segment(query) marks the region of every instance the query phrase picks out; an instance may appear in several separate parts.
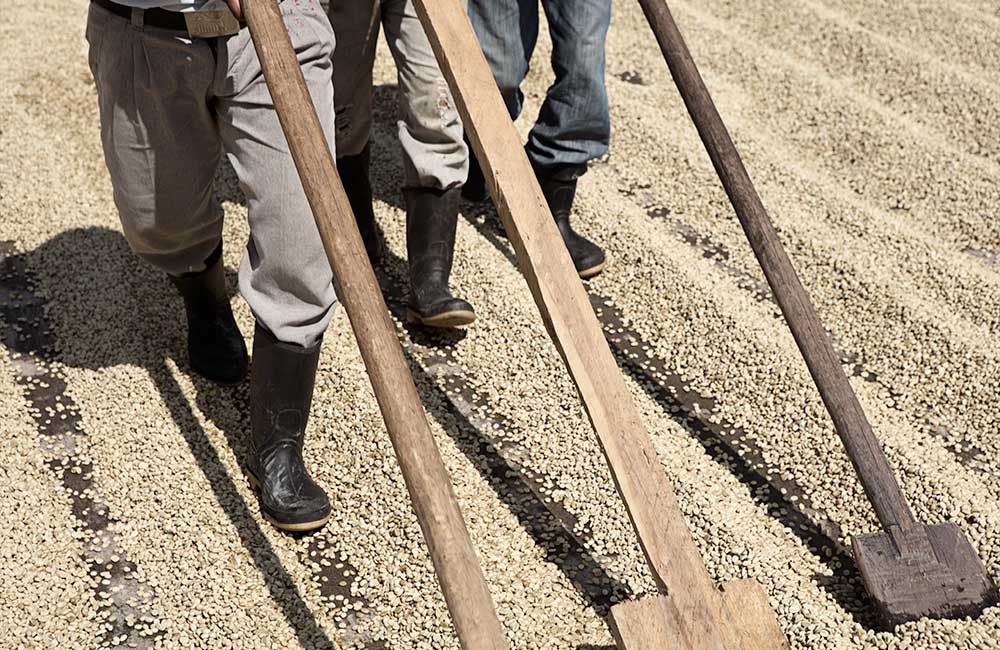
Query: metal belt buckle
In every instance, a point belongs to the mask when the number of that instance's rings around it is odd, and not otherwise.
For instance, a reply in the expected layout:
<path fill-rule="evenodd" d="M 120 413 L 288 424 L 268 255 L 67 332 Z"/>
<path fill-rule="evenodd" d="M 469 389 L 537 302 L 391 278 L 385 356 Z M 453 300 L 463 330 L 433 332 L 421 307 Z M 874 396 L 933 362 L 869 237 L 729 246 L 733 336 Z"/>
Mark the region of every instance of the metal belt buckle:
<path fill-rule="evenodd" d="M 188 33 L 192 38 L 208 38 L 232 35 L 240 31 L 240 23 L 231 12 L 227 10 L 220 11 L 196 11 L 183 13 Z"/>

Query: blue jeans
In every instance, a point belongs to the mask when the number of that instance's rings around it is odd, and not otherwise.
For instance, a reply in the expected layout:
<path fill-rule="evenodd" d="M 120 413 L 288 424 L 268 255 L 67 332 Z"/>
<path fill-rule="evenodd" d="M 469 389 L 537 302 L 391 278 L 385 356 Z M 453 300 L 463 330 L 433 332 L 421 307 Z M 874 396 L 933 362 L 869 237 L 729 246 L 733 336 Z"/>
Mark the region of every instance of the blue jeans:
<path fill-rule="evenodd" d="M 611 18 L 611 0 L 540 0 L 546 15 L 553 44 L 552 65 L 556 80 L 549 89 L 526 145 L 526 151 L 533 164 L 542 167 L 554 166 L 576 168 L 577 175 L 586 169 L 586 162 L 607 153 L 610 136 L 610 124 L 605 78 L 605 40 Z M 539 0 L 468 0 L 468 12 L 482 48 L 512 119 L 517 119 L 523 105 L 523 95 L 519 87 L 526 76 L 539 31 Z"/>

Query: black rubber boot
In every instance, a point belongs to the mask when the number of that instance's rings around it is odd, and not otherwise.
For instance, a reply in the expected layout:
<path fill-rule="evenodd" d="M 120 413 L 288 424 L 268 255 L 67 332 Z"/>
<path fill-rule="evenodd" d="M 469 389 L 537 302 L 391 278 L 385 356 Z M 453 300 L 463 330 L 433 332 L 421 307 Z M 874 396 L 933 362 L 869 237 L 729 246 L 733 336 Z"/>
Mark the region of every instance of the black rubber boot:
<path fill-rule="evenodd" d="M 480 203 L 487 200 L 489 196 L 485 183 L 485 179 L 481 168 L 475 155 L 472 151 L 471 145 L 469 145 L 469 167 L 468 176 L 466 181 L 462 188 L 461 195 L 465 200 L 476 203 Z"/>
<path fill-rule="evenodd" d="M 207 260 L 204 271 L 169 277 L 184 300 L 188 330 L 187 346 L 190 366 L 198 374 L 219 384 L 232 385 L 240 383 L 245 376 L 248 368 L 248 358 L 246 344 L 233 315 L 227 292 L 223 264 L 221 259 L 222 247 L 221 242 Z"/>
<path fill-rule="evenodd" d="M 410 291 L 408 317 L 409 322 L 435 327 L 453 327 L 471 324 L 476 319 L 472 306 L 464 300 L 453 297 L 449 290 L 448 281 L 452 265 L 458 215 L 459 188 L 453 188 L 445 191 L 433 189 L 404 189 L 407 211 L 407 245 L 410 276 Z"/>
<path fill-rule="evenodd" d="M 304 435 L 309 415 L 320 349 L 320 342 L 308 348 L 278 341 L 268 330 L 258 324 L 255 330 L 250 395 L 251 446 L 246 469 L 251 486 L 258 495 L 261 511 L 278 528 L 289 531 L 309 531 L 320 527 L 328 520 L 331 510 L 329 499 L 321 487 L 311 479 L 303 462 Z"/>
<path fill-rule="evenodd" d="M 570 218 L 580 166 L 556 166 L 548 167 L 534 166 L 535 172 L 548 205 L 578 273 L 582 279 L 594 277 L 602 271 L 606 262 L 605 252 L 598 246 L 573 230 L 570 223 Z"/>
<path fill-rule="evenodd" d="M 347 195 L 371 265 L 376 268 L 382 260 L 384 244 L 375 219 L 372 203 L 373 199 L 369 176 L 370 158 L 370 148 L 368 143 L 358 155 L 339 157 L 336 163 L 339 174 Z"/>

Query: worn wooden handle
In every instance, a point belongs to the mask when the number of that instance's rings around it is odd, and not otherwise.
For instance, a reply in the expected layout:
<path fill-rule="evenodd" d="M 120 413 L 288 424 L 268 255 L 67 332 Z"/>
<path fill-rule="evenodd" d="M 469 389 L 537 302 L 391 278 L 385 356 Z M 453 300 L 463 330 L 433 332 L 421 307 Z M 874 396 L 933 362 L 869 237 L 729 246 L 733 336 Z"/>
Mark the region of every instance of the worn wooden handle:
<path fill-rule="evenodd" d="M 356 224 L 291 43 L 276 0 L 243 0 L 243 9 L 272 98 L 334 274 L 339 295 L 351 323 L 408 490 L 462 647 L 467 650 L 505 650 L 508 645 L 449 480 L 375 278 L 367 259 Z"/>
<path fill-rule="evenodd" d="M 904 529 L 912 528 L 916 523 L 878 441 L 845 375 L 828 336 L 779 239 L 736 149 L 664 0 L 638 0 L 655 35 L 670 71 L 783 314 L 865 490 L 883 527 L 897 525 Z"/>
<path fill-rule="evenodd" d="M 710 649 L 724 647 L 717 625 L 721 618 L 721 601 L 706 571 L 651 440 L 645 428 L 561 238 L 460 0 L 415 0 L 417 12 L 451 88 L 475 152 L 483 168 L 490 191 L 517 255 L 518 263 L 548 329 L 578 389 L 653 575 L 661 589 L 670 592 L 670 606 L 694 623 L 690 647 Z"/>

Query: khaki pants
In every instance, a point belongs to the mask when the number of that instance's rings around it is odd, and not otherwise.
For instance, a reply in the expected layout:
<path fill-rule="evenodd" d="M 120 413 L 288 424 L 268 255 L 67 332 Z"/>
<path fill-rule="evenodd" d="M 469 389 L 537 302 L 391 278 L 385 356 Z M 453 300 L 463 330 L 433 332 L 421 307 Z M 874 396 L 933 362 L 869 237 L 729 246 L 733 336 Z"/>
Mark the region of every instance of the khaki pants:
<path fill-rule="evenodd" d="M 334 54 L 334 79 L 336 106 L 336 137 L 339 156 L 359 154 L 368 141 L 372 123 L 373 68 L 380 25 L 385 29 L 387 40 L 397 68 L 399 100 L 398 134 L 403 153 L 404 171 L 404 187 L 446 189 L 464 184 L 468 171 L 468 148 L 464 143 L 462 125 L 452 97 L 410 0 L 331 0 L 329 12 L 330 20 L 337 35 L 337 47 Z"/>
<path fill-rule="evenodd" d="M 222 211 L 211 190 L 223 151 L 235 170 L 247 200 L 251 235 L 239 268 L 239 289 L 259 322 L 283 342 L 310 345 L 319 339 L 327 327 L 336 301 L 330 267 L 279 124 L 247 28 L 230 37 L 192 40 L 184 33 L 144 26 L 135 11 L 130 21 L 91 4 L 88 20 L 89 63 L 97 86 L 103 147 L 125 235 L 133 251 L 170 275 L 200 271 L 222 236 Z M 332 29 L 317 0 L 284 1 L 280 8 L 331 148 L 333 144 Z"/>

